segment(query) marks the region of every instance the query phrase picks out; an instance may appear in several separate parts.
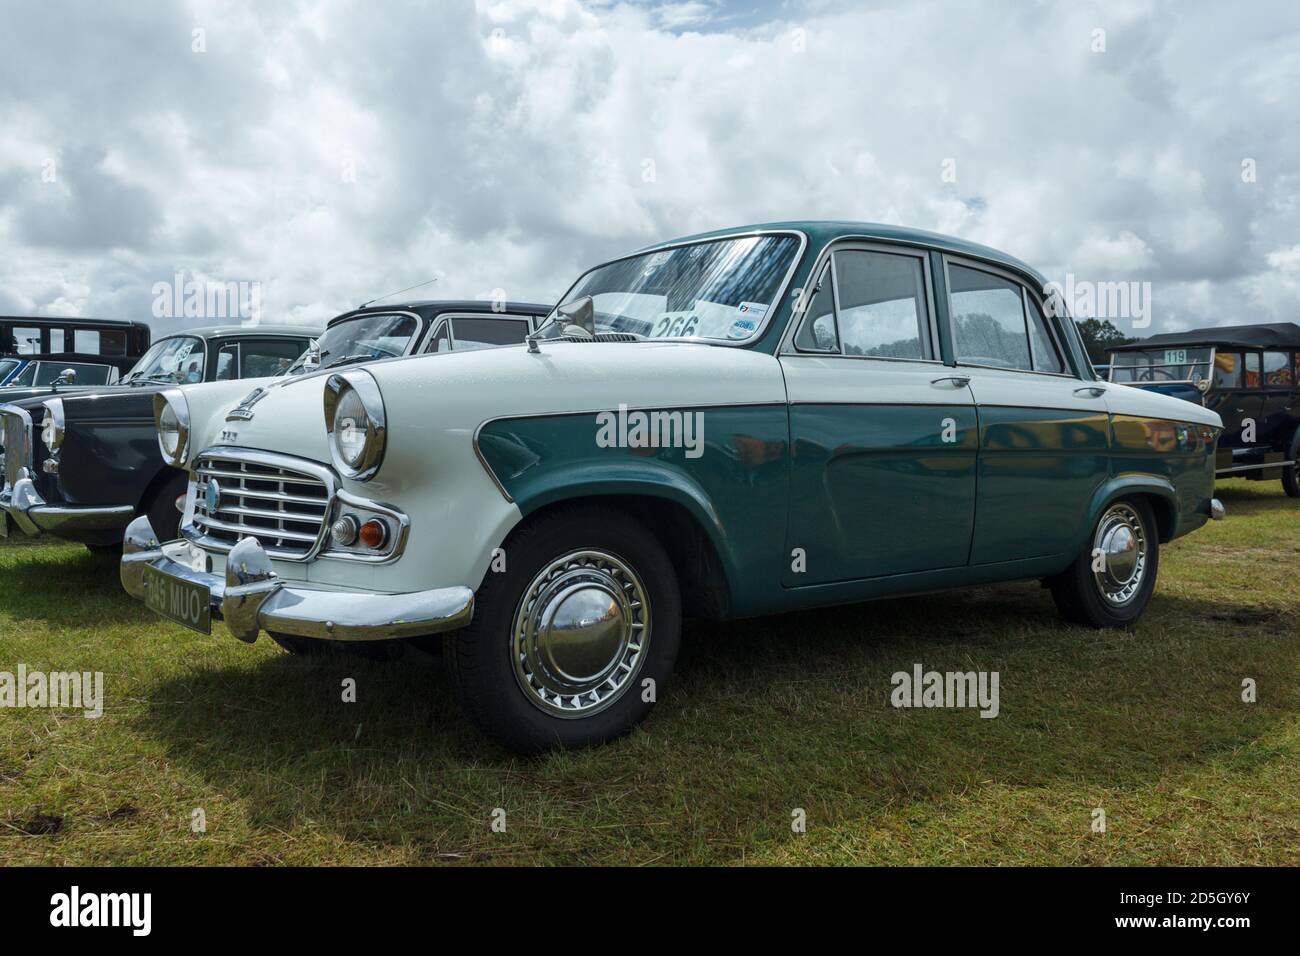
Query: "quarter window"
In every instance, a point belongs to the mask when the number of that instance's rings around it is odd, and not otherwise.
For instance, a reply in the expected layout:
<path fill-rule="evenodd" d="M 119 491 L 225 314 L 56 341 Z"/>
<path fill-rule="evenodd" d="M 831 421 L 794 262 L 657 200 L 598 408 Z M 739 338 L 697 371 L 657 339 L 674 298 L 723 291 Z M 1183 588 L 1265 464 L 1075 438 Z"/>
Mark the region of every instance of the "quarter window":
<path fill-rule="evenodd" d="M 951 264 L 948 269 L 953 337 L 958 360 L 970 364 L 1012 369 L 1032 370 L 1021 286 L 1015 283 L 988 273 Z"/>
<path fill-rule="evenodd" d="M 475 350 L 496 346 L 522 343 L 528 332 L 527 320 L 471 318 L 457 318 L 451 319 L 452 330 L 456 350 Z"/>
<path fill-rule="evenodd" d="M 806 315 L 795 338 L 795 345 L 799 350 L 839 352 L 839 342 L 835 324 L 833 283 L 831 276 L 831 269 L 828 263 L 819 280 L 806 294 L 810 294 L 807 304 Z"/>
<path fill-rule="evenodd" d="M 1263 352 L 1263 367 L 1265 387 L 1272 388 L 1288 389 L 1292 387 L 1294 381 L 1290 353 L 1278 351 Z"/>
<path fill-rule="evenodd" d="M 1033 299 L 1026 295 L 1027 313 L 1029 320 L 1033 367 L 1037 371 L 1053 373 L 1061 373 L 1065 370 L 1063 363 L 1055 347 L 1047 322 L 1038 305 Z"/>

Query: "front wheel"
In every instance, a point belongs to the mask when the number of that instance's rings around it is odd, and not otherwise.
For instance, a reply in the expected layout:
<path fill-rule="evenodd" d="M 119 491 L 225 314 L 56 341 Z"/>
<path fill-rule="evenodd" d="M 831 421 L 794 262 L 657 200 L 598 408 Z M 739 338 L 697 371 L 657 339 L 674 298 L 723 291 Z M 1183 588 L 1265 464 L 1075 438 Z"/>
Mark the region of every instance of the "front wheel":
<path fill-rule="evenodd" d="M 466 714 L 485 733 L 513 751 L 524 753 L 597 744 L 622 736 L 648 715 L 670 676 L 680 642 L 681 602 L 676 573 L 662 545 L 643 525 L 615 510 L 599 507 L 578 507 L 546 514 L 513 534 L 504 550 L 506 570 L 489 572 L 478 594 L 472 625 L 444 637 L 444 656 L 454 690 Z"/>
<path fill-rule="evenodd" d="M 1047 581 L 1059 610 L 1069 622 L 1096 628 L 1116 628 L 1130 626 L 1142 615 L 1154 590 L 1158 571 L 1159 549 L 1156 525 L 1151 507 L 1143 498 L 1133 498 L 1113 502 L 1105 508 L 1081 552 L 1069 569 Z"/>
<path fill-rule="evenodd" d="M 1283 468 L 1282 483 L 1286 495 L 1293 498 L 1300 498 L 1300 465 L 1291 465 Z M 1293 461 L 1300 461 L 1300 428 L 1297 428 L 1288 447 L 1287 459 Z"/>

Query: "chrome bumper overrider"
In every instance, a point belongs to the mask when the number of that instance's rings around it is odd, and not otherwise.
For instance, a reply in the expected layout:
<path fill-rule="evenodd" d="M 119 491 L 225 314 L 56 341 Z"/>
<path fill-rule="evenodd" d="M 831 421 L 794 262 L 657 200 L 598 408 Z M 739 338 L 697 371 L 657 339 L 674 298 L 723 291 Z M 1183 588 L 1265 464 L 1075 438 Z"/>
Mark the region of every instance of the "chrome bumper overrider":
<path fill-rule="evenodd" d="M 74 507 L 46 504 L 23 469 L 13 487 L 0 493 L 0 510 L 6 511 L 22 531 L 29 535 L 49 532 L 59 535 L 88 531 L 108 531 L 125 528 L 135 512 L 131 506 L 94 507 Z"/>
<path fill-rule="evenodd" d="M 229 552 L 224 576 L 192 568 L 168 556 L 153 531 L 147 517 L 139 517 L 126 529 L 120 575 L 124 589 L 136 599 L 145 600 L 145 567 L 151 567 L 171 577 L 209 588 L 211 614 L 223 618 L 234 637 L 252 643 L 262 630 L 296 636 L 339 641 L 367 641 L 419 636 L 460 628 L 471 622 L 475 595 L 469 587 L 452 587 L 402 594 L 391 594 L 335 589 L 326 591 L 302 582 L 285 583 L 278 578 L 267 555 L 255 538 L 244 538 Z"/>

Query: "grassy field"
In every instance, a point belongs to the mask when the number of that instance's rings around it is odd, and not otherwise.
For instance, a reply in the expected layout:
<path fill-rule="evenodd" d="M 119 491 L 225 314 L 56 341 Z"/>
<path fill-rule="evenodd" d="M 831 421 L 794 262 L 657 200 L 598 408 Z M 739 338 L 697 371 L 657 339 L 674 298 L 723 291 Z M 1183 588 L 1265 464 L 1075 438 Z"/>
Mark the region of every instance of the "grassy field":
<path fill-rule="evenodd" d="M 115 569 L 72 545 L 13 543 L 0 546 L 0 670 L 103 671 L 107 701 L 103 717 L 34 709 L 0 711 L 0 864 L 310 864 L 481 863 L 1300 864 L 1300 503 L 1284 498 L 1277 483 L 1232 482 L 1219 488 L 1230 516 L 1166 548 L 1156 598 L 1136 631 L 1100 633 L 1062 626 L 1046 590 L 1024 583 L 723 625 L 689 624 L 676 678 L 650 722 L 624 741 L 592 751 L 521 761 L 485 742 L 458 716 L 437 661 L 374 664 L 340 657 L 322 662 L 289 657 L 264 638 L 251 647 L 218 630 L 208 638 L 156 620 L 119 590 Z M 974 710 L 895 710 L 889 706 L 890 674 L 917 664 L 936 670 L 998 670 L 1001 716 L 982 720 Z M 1242 679 L 1257 681 L 1258 702 L 1242 703 Z M 341 682 L 356 679 L 358 701 L 342 703 Z M 1105 809 L 1106 833 L 1091 832 L 1094 807 Z M 807 833 L 791 832 L 794 809 L 806 811 Z M 505 833 L 490 828 L 495 808 L 505 809 Z M 205 833 L 190 828 L 196 809 L 205 817 Z"/>

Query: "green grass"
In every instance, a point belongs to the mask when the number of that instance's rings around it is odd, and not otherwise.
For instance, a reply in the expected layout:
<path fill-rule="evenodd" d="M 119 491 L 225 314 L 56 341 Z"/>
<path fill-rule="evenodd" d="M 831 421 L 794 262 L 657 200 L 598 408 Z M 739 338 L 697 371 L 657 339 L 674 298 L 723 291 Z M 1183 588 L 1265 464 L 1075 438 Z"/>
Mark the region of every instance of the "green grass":
<path fill-rule="evenodd" d="M 721 625 L 689 624 L 675 681 L 650 721 L 628 739 L 599 749 L 528 760 L 511 757 L 479 737 L 456 712 L 439 665 L 290 658 L 264 638 L 249 647 L 218 631 L 208 638 L 156 620 L 119 590 L 115 569 L 71 545 L 11 542 L 0 548 L 0 670 L 103 670 L 108 700 L 102 719 L 45 710 L 0 710 L 0 862 L 61 864 L 730 863 L 1129 864 L 1300 864 L 1300 503 L 1283 498 L 1277 483 L 1221 485 L 1230 520 L 1211 525 L 1164 549 L 1158 595 L 1133 633 L 1096 632 L 1062 626 L 1047 592 L 1030 582 Z M 996 669 L 1001 674 L 1001 715 L 988 721 L 969 710 L 895 710 L 887 706 L 891 674 L 917 663 L 934 670 Z M 358 703 L 341 702 L 343 678 L 357 679 Z M 1106 833 L 1089 832 L 1093 807 L 1106 810 Z M 807 833 L 790 832 L 793 809 L 807 810 Z M 1241 702 L 1241 681 L 1257 681 L 1258 703 Z M 506 833 L 491 831 L 491 812 L 506 809 Z M 206 814 L 206 833 L 190 832 L 195 808 Z"/>

